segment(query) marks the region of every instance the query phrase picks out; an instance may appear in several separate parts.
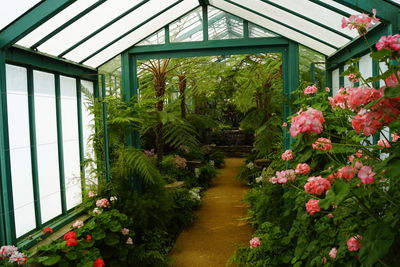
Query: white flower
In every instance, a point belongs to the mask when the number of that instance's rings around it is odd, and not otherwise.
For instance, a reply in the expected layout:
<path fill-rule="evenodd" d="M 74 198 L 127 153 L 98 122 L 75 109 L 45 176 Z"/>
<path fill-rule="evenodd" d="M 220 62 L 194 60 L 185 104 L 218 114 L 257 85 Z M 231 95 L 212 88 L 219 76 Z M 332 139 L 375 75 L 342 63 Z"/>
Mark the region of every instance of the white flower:
<path fill-rule="evenodd" d="M 189 190 L 189 193 L 192 199 L 198 201 L 202 200 L 201 199 L 200 194 L 200 188 L 191 188 L 193 189 Z"/>
<path fill-rule="evenodd" d="M 84 226 L 84 222 L 82 220 L 78 220 L 74 222 L 73 227 L 74 228 L 80 228 Z"/>
<path fill-rule="evenodd" d="M 98 208 L 94 208 L 93 211 L 93 213 L 97 214 L 101 214 L 102 212 L 102 210 Z"/>
<path fill-rule="evenodd" d="M 132 245 L 133 243 L 133 241 L 131 237 L 129 237 L 126 242 L 126 244 Z"/>
<path fill-rule="evenodd" d="M 18 248 L 14 246 L 9 245 L 7 246 L 2 246 L 0 249 L 0 258 L 9 257 L 13 254 L 13 253 L 18 251 Z"/>
<path fill-rule="evenodd" d="M 199 168 L 195 168 L 194 170 L 196 178 L 199 178 L 201 174 L 201 170 Z"/>
<path fill-rule="evenodd" d="M 210 165 L 214 167 L 215 165 L 215 164 L 214 160 L 210 160 L 209 163 Z"/>
<path fill-rule="evenodd" d="M 254 180 L 258 183 L 262 182 L 263 178 L 261 175 L 260 177 L 258 177 Z"/>
<path fill-rule="evenodd" d="M 246 167 L 251 170 L 254 169 L 254 165 L 253 162 L 251 162 L 247 164 Z"/>
<path fill-rule="evenodd" d="M 115 196 L 111 196 L 110 199 L 111 203 L 112 202 L 117 200 L 117 197 Z"/>

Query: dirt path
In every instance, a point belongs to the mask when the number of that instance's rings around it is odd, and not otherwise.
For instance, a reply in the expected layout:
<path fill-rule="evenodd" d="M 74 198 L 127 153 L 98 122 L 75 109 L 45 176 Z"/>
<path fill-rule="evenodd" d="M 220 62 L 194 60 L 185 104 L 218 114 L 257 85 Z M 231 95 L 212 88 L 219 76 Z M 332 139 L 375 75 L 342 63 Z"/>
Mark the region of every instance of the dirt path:
<path fill-rule="evenodd" d="M 251 237 L 252 231 L 251 226 L 240 219 L 246 216 L 246 205 L 241 201 L 249 188 L 236 181 L 236 176 L 239 170 L 238 169 L 243 163 L 243 159 L 235 158 L 228 158 L 226 161 L 226 166 L 221 170 L 219 175 L 215 180 L 214 185 L 204 194 L 202 206 L 197 213 L 198 218 L 192 227 L 181 233 L 171 254 L 172 258 L 174 262 L 173 266 L 180 267 L 224 267 L 228 259 L 234 252 L 239 243 L 247 245 Z"/>

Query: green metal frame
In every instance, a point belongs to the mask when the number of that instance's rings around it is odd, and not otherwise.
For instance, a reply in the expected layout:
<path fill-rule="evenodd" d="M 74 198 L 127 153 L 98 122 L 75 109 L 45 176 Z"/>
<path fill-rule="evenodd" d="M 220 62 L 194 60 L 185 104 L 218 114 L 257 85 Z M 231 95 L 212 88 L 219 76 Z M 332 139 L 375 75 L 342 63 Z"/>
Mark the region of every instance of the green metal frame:
<path fill-rule="evenodd" d="M 26 248 L 31 246 L 38 242 L 38 238 L 43 237 L 39 231 L 44 226 L 49 226 L 55 229 L 58 229 L 78 216 L 82 214 L 81 210 L 66 211 L 65 189 L 63 179 L 63 161 L 61 113 L 60 90 L 60 75 L 68 76 L 77 79 L 77 85 L 80 84 L 80 79 L 84 79 L 96 83 L 97 77 L 97 70 L 76 63 L 72 64 L 70 62 L 18 47 L 11 47 L 5 50 L 0 50 L 0 143 L 0 245 L 12 244 L 16 244 L 20 247 Z M 6 76 L 5 69 L 6 63 L 21 66 L 27 69 L 28 106 L 29 116 L 29 125 L 32 177 L 35 217 L 36 228 L 17 239 L 16 236 L 14 219 L 11 175 L 9 147 L 6 84 Z M 33 69 L 55 74 L 57 128 L 60 171 L 60 185 L 62 201 L 61 200 L 63 214 L 44 224 L 41 219 L 41 215 L 39 185 L 37 163 L 36 125 L 34 95 L 33 73 Z M 82 163 L 83 157 L 82 114 L 81 110 L 80 87 L 77 86 L 77 95 L 79 134 L 80 158 Z"/>
<path fill-rule="evenodd" d="M 25 36 L 29 33 L 34 29 L 46 21 L 53 16 L 58 13 L 71 4 L 77 0 L 58 0 L 56 1 L 43 1 L 39 2 L 39 3 L 0 32 L 0 49 L 9 47 Z"/>
<path fill-rule="evenodd" d="M 81 87 L 82 89 L 81 83 L 81 79 L 77 77 L 76 82 L 77 93 L 76 91 L 77 98 L 77 105 L 78 125 L 79 153 L 80 163 L 81 183 L 81 187 L 84 188 L 86 184 L 85 169 L 84 165 L 83 163 L 85 159 L 84 156 L 84 149 L 83 134 L 83 130 L 82 109 L 82 92 Z"/>
<path fill-rule="evenodd" d="M 110 179 L 110 170 L 109 149 L 109 142 L 108 133 L 107 112 L 107 103 L 104 101 L 106 96 L 106 79 L 104 74 L 100 74 L 101 86 L 101 90 L 102 110 L 102 114 L 103 132 L 104 152 L 104 159 L 105 163 L 104 170 L 104 175 L 106 179 L 107 183 Z"/>

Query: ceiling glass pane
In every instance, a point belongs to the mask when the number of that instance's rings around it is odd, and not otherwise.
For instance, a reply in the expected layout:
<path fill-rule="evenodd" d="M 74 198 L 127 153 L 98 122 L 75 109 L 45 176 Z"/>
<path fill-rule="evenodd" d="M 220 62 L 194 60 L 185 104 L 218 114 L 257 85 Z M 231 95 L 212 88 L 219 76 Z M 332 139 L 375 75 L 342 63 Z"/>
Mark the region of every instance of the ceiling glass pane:
<path fill-rule="evenodd" d="M 29 47 L 33 45 L 69 20 L 73 18 L 81 12 L 99 0 L 78 0 L 51 18 L 47 21 L 36 28 L 30 33 L 18 42 L 17 44 L 27 47 Z"/>
<path fill-rule="evenodd" d="M 248 23 L 249 33 L 249 37 L 253 38 L 268 37 L 277 37 L 279 36 L 265 29 L 250 22 Z"/>
<path fill-rule="evenodd" d="M 165 42 L 165 32 L 164 28 L 162 29 L 148 37 L 137 44 L 136 44 L 137 46 L 150 45 L 164 44 Z"/>
<path fill-rule="evenodd" d="M 297 42 L 303 45 L 321 53 L 325 55 L 329 55 L 336 51 L 335 49 L 295 31 L 288 28 L 256 14 L 247 10 L 234 5 L 222 0 L 209 0 L 212 5 L 220 9 L 225 10 L 230 13 L 242 17 L 242 18 L 261 26 L 274 32 L 282 36 Z"/>
<path fill-rule="evenodd" d="M 208 30 L 209 40 L 213 40 L 232 39 L 243 38 L 243 19 L 240 18 L 218 9 L 208 6 Z"/>
<path fill-rule="evenodd" d="M 93 67 L 97 67 L 102 64 L 114 57 L 123 51 L 127 49 L 148 36 L 152 33 L 160 29 L 160 27 L 164 26 L 172 22 L 178 18 L 182 16 L 198 6 L 198 0 L 185 0 L 160 15 L 118 41 L 114 43 L 105 49 L 98 53 L 93 57 L 83 63 Z"/>
<path fill-rule="evenodd" d="M 19 0 L 15 1 L 8 1 L 7 2 L 3 1 L 0 2 L 1 6 L 0 11 L 0 30 L 1 30 L 35 5 L 41 1 L 39 0 Z"/>
<path fill-rule="evenodd" d="M 203 8 L 199 7 L 187 15 L 170 24 L 169 26 L 170 38 L 170 42 L 183 42 L 198 41 L 202 41 L 203 39 L 202 9 Z"/>

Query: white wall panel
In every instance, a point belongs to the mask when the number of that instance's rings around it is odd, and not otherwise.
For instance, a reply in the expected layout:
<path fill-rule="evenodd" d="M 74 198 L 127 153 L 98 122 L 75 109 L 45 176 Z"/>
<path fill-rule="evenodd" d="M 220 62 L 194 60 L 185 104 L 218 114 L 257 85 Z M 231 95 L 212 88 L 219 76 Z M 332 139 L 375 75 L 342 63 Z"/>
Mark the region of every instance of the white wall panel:
<path fill-rule="evenodd" d="M 366 79 L 372 76 L 372 59 L 370 56 L 370 54 L 368 54 L 361 57 L 359 63 L 359 70 L 363 78 Z M 360 78 L 360 85 L 365 85 L 364 83 Z"/>
<path fill-rule="evenodd" d="M 339 76 L 339 68 L 338 68 L 332 71 L 332 92 L 333 96 L 337 94 L 338 90 L 340 89 Z"/>
<path fill-rule="evenodd" d="M 28 101 L 27 74 L 26 68 L 10 65 L 6 65 L 6 81 L 7 91 L 9 131 L 10 159 L 14 210 L 16 233 L 17 238 L 35 228 L 35 218 L 34 203 L 30 147 L 30 141 Z"/>
<path fill-rule="evenodd" d="M 34 71 L 34 88 L 35 106 L 36 128 L 37 145 L 38 167 L 39 184 L 41 204 L 42 222 L 45 222 L 61 214 L 61 200 L 60 189 L 59 170 L 58 155 L 57 132 L 56 110 L 55 99 L 55 80 L 53 74 L 38 71 Z"/>
<path fill-rule="evenodd" d="M 70 209 L 81 203 L 82 197 L 80 167 L 79 141 L 78 124 L 76 85 L 76 79 L 62 76 L 60 78 L 61 115 L 62 119 L 63 145 L 64 171 L 66 194 L 66 201 L 67 209 Z"/>

